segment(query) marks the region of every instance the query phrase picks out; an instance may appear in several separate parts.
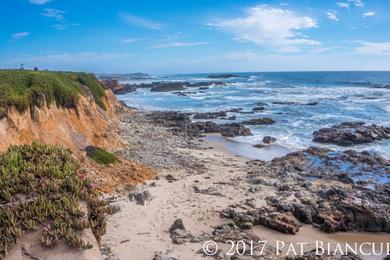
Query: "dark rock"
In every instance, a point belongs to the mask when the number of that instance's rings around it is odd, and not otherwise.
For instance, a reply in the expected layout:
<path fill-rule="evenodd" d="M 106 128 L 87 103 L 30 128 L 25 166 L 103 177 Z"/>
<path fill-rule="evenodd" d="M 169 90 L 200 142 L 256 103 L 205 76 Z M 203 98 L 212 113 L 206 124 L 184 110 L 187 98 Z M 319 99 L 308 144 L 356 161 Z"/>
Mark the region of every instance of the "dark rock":
<path fill-rule="evenodd" d="M 182 219 L 176 219 L 172 225 L 171 226 L 169 230 L 170 233 L 172 234 L 176 229 L 180 229 L 185 230 L 185 229 Z"/>
<path fill-rule="evenodd" d="M 262 148 L 267 147 L 267 145 L 260 143 L 261 144 L 256 144 L 252 146 L 258 148 Z"/>
<path fill-rule="evenodd" d="M 314 137 L 313 141 L 321 143 L 331 143 L 343 146 L 349 146 L 358 144 L 367 143 L 373 142 L 377 140 L 390 139 L 390 127 L 377 126 L 376 124 L 368 125 L 362 122 L 344 122 L 342 124 L 328 128 L 323 128 L 313 133 Z"/>
<path fill-rule="evenodd" d="M 151 89 L 151 91 L 156 92 L 167 92 L 171 91 L 184 90 L 186 89 L 184 84 L 181 82 L 163 82 L 159 84 L 155 84 Z"/>
<path fill-rule="evenodd" d="M 230 116 L 232 117 L 228 117 L 227 120 L 236 120 L 238 118 L 235 116 Z"/>
<path fill-rule="evenodd" d="M 129 198 L 131 201 L 135 200 L 136 204 L 145 206 L 147 202 L 151 200 L 152 198 L 152 197 L 149 191 L 138 191 L 129 194 Z"/>
<path fill-rule="evenodd" d="M 228 115 L 227 114 L 225 111 L 219 111 L 217 112 L 211 112 L 197 113 L 194 115 L 194 119 L 215 119 L 220 117 L 224 117 Z"/>
<path fill-rule="evenodd" d="M 205 82 L 191 83 L 193 84 L 189 83 L 186 85 L 189 87 L 198 87 L 200 89 L 208 89 L 209 86 L 225 86 L 226 84 L 226 83 L 219 81 L 208 81 L 210 82 Z"/>
<path fill-rule="evenodd" d="M 248 214 L 252 216 L 253 224 L 259 223 L 270 226 L 280 222 L 275 221 L 269 213 L 291 214 L 300 222 L 310 224 L 326 232 L 351 231 L 384 232 L 390 232 L 390 188 L 386 179 L 390 172 L 390 161 L 372 153 L 366 152 L 357 152 L 352 150 L 335 152 L 325 148 L 311 147 L 307 150 L 291 153 L 281 158 L 276 158 L 269 162 L 251 161 L 248 165 L 249 169 L 246 181 L 251 184 L 257 184 L 267 176 L 274 178 L 274 183 L 278 190 L 277 196 L 264 198 L 271 208 L 266 210 L 262 209 L 256 209 L 256 214 L 246 213 L 245 219 L 249 219 Z M 240 214 L 232 212 L 225 212 L 225 214 L 237 222 L 244 219 Z M 294 200 L 285 200 L 290 194 L 294 194 Z M 367 182 L 374 187 L 374 189 L 367 188 Z M 277 229 L 282 229 L 285 225 L 279 225 Z M 262 216 L 261 221 L 256 216 Z M 309 185 L 312 181 L 316 185 Z M 312 176 L 318 176 L 314 180 Z M 384 177 L 385 181 L 380 179 Z"/>
<path fill-rule="evenodd" d="M 256 112 L 265 110 L 266 109 L 262 106 L 256 106 L 258 107 L 254 107 L 252 110 Z"/>
<path fill-rule="evenodd" d="M 106 79 L 108 80 L 103 80 L 101 81 L 104 87 L 110 89 L 115 92 L 116 90 L 121 89 L 122 89 L 122 87 L 119 81 L 117 80 L 112 80 Z"/>
<path fill-rule="evenodd" d="M 225 78 L 233 78 L 240 77 L 240 76 L 232 74 L 210 74 L 212 75 L 208 75 L 207 77 L 212 79 Z"/>
<path fill-rule="evenodd" d="M 246 128 L 243 124 L 239 123 L 232 123 L 230 124 L 225 124 L 219 125 L 218 129 L 221 134 L 222 135 L 227 137 L 242 136 L 248 136 L 252 135 L 252 134 L 249 128 Z"/>
<path fill-rule="evenodd" d="M 174 223 L 172 225 L 169 230 L 172 239 L 175 244 L 183 244 L 192 240 L 195 237 L 188 231 L 186 231 L 183 223 L 181 219 L 176 219 Z"/>
<path fill-rule="evenodd" d="M 115 80 L 102 80 L 102 84 L 107 88 L 111 89 L 115 94 L 124 94 L 134 92 L 136 91 L 137 87 L 133 85 L 129 84 L 124 84 L 122 85 L 119 81 L 114 79 Z"/>
<path fill-rule="evenodd" d="M 242 124 L 249 125 L 266 125 L 273 124 L 276 122 L 273 119 L 269 118 L 259 118 L 257 119 L 252 119 L 247 121 L 243 121 Z"/>
<path fill-rule="evenodd" d="M 276 138 L 269 136 L 265 136 L 263 139 L 263 143 L 268 144 L 270 144 L 276 142 Z"/>
<path fill-rule="evenodd" d="M 154 257 L 153 260 L 179 260 L 176 258 L 171 256 L 166 253 L 159 251 L 161 252 L 156 252 Z"/>
<path fill-rule="evenodd" d="M 216 196 L 225 197 L 222 193 L 218 192 L 215 188 L 211 187 L 203 189 L 202 189 L 196 186 L 194 186 L 194 192 L 197 193 L 209 195 Z"/>
<path fill-rule="evenodd" d="M 287 101 L 275 101 L 271 103 L 273 104 L 288 105 L 292 105 L 297 104 L 297 102 Z"/>
<path fill-rule="evenodd" d="M 245 212 L 237 212 L 233 209 L 229 208 L 222 211 L 221 215 L 229 218 L 233 219 L 236 225 L 242 228 L 250 228 L 255 225 L 262 225 L 280 232 L 288 234 L 294 234 L 299 231 L 301 224 L 295 218 L 292 214 L 286 213 L 280 213 L 264 207 L 257 209 L 251 209 Z"/>

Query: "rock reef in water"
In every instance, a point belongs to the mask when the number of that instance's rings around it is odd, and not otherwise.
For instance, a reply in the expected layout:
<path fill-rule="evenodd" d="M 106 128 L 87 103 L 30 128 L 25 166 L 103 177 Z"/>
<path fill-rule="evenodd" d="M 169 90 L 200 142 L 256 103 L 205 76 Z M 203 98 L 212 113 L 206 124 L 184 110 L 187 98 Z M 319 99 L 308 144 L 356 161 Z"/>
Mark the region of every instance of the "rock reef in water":
<path fill-rule="evenodd" d="M 207 78 L 214 79 L 220 79 L 235 78 L 240 77 L 240 76 L 232 74 L 211 74 L 207 76 Z"/>
<path fill-rule="evenodd" d="M 313 133 L 314 138 L 313 141 L 321 143 L 331 143 L 336 144 L 342 146 L 348 146 L 360 144 L 365 143 L 370 143 L 378 140 L 389 139 L 390 137 L 390 127 L 386 127 L 380 126 L 374 124 L 368 125 L 363 122 L 345 122 L 335 126 L 328 128 L 323 128 Z"/>
<path fill-rule="evenodd" d="M 270 196 L 265 198 L 267 206 L 255 207 L 246 211 L 238 211 L 233 208 L 227 208 L 221 212 L 221 216 L 233 219 L 236 224 L 243 228 L 249 228 L 255 225 L 262 225 L 281 232 L 291 234 L 298 232 L 301 223 L 310 224 L 326 232 L 349 231 L 390 232 L 390 178 L 390 161 L 372 153 L 352 151 L 336 152 L 322 148 L 312 147 L 306 150 L 292 153 L 280 158 L 276 158 L 270 162 L 254 161 L 250 162 L 247 178 L 247 182 L 255 186 L 259 184 L 273 186 L 277 189 L 277 196 Z"/>

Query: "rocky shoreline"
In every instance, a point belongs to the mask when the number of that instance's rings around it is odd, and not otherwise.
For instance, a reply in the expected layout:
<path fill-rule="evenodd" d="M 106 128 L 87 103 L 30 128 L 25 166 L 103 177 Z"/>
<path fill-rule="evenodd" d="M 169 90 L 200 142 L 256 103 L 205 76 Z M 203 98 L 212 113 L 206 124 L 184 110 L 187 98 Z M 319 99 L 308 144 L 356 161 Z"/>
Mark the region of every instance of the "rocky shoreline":
<path fill-rule="evenodd" d="M 242 240 L 249 246 L 250 240 L 271 240 L 270 236 L 264 237 L 256 232 L 258 225 L 274 230 L 273 237 L 283 233 L 300 237 L 301 230 L 310 227 L 321 239 L 330 240 L 323 234 L 338 232 L 381 232 L 378 236 L 388 241 L 390 230 L 390 188 L 389 183 L 390 161 L 372 153 L 352 151 L 336 152 L 323 148 L 313 147 L 268 161 L 250 160 L 229 154 L 217 144 L 204 142 L 202 138 L 206 133 L 220 133 L 226 136 L 246 135 L 251 133 L 242 123 L 219 125 L 210 121 L 193 123 L 189 115 L 176 112 L 161 112 L 133 111 L 132 116 L 120 118 L 126 129 L 121 136 L 130 144 L 127 149 L 120 151 L 122 156 L 154 167 L 160 172 L 160 176 L 130 191 L 130 198 L 140 198 L 141 204 L 129 199 L 128 193 L 118 194 L 109 198 L 112 204 L 122 209 L 109 218 L 107 234 L 103 237 L 102 250 L 107 259 L 123 259 L 130 252 L 139 259 L 203 259 L 202 246 L 205 240 L 215 240 L 221 249 L 214 257 L 218 259 L 282 259 L 274 246 L 267 247 L 266 257 L 250 256 L 250 251 L 245 251 L 245 256 L 226 256 L 226 241 L 231 240 L 237 241 Z M 314 241 L 306 241 L 305 256 L 288 259 L 370 259 L 354 255 L 311 258 Z M 227 115 L 222 113 L 199 116 L 206 119 Z M 275 140 L 269 137 L 264 142 L 271 143 Z M 128 227 L 129 219 L 137 225 Z M 263 123 L 273 123 L 266 119 Z M 329 240 L 334 243 L 341 241 Z"/>

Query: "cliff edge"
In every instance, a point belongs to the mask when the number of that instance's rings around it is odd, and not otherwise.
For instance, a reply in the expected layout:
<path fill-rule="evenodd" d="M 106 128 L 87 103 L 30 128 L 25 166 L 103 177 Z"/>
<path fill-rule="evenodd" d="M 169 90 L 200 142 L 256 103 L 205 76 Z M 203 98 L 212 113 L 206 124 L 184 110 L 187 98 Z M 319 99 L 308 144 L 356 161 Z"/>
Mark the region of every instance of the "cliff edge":
<path fill-rule="evenodd" d="M 124 144 L 117 133 L 119 122 L 116 112 L 121 106 L 112 91 L 104 87 L 102 83 L 97 80 L 93 74 L 70 72 L 50 72 L 44 71 L 40 72 L 30 71 L 5 70 L 0 72 L 0 129 L 0 152 L 12 145 L 28 144 L 37 141 L 45 143 L 64 146 L 76 152 L 81 150 L 88 145 L 92 145 L 114 150 Z"/>

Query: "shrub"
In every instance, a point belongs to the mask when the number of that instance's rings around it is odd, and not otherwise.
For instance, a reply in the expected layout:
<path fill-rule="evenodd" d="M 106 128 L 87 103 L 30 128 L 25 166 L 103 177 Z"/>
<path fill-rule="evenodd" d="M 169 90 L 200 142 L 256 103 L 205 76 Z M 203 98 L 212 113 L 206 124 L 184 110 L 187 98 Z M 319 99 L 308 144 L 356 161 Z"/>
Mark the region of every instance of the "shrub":
<path fill-rule="evenodd" d="M 88 156 L 94 160 L 96 162 L 100 164 L 108 165 L 114 163 L 118 161 L 118 157 L 111 153 L 101 148 L 92 146 L 89 146 L 85 148 L 86 151 Z"/>

